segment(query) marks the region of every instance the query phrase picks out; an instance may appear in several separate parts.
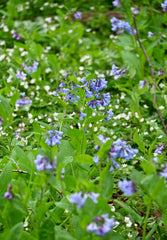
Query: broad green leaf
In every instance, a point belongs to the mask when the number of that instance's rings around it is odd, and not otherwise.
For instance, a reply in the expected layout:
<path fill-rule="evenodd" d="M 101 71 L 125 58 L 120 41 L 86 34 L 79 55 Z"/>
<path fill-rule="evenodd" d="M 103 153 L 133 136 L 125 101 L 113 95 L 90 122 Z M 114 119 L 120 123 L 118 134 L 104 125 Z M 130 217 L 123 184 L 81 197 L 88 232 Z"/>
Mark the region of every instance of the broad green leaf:
<path fill-rule="evenodd" d="M 136 131 L 133 136 L 134 141 L 138 144 L 140 151 L 143 151 L 141 152 L 145 153 L 145 146 L 142 139 L 141 140 L 141 136 L 137 133 L 139 132 Z"/>
<path fill-rule="evenodd" d="M 23 223 L 21 222 L 17 224 L 10 230 L 10 234 L 8 240 L 20 240 L 21 235 L 23 231 Z"/>
<path fill-rule="evenodd" d="M 44 220 L 39 230 L 39 239 L 42 240 L 49 240 L 53 239 L 54 240 L 55 238 L 55 232 L 54 227 L 55 225 L 52 219 L 50 218 L 45 220 Z"/>
<path fill-rule="evenodd" d="M 155 168 L 152 164 L 147 161 L 146 162 L 145 160 L 141 162 L 141 165 L 144 171 L 147 175 L 149 174 L 156 173 L 156 169 Z"/>
<path fill-rule="evenodd" d="M 129 206 L 125 204 L 125 203 L 118 200 L 115 200 L 113 201 L 117 203 L 127 211 L 127 213 L 129 213 L 133 220 L 141 225 L 143 221 L 143 217 L 142 217 L 134 210 Z"/>
<path fill-rule="evenodd" d="M 0 193 L 5 193 L 7 191 L 7 187 L 11 180 L 11 176 L 12 168 L 11 160 L 9 160 L 9 161 L 6 165 L 2 171 L 1 175 L 0 176 Z"/>

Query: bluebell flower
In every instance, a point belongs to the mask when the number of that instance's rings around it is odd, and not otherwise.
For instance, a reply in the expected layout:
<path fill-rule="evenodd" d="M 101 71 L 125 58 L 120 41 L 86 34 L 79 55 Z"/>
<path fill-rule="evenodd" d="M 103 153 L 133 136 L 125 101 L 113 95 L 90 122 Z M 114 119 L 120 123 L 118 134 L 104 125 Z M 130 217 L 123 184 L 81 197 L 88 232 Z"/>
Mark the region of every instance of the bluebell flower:
<path fill-rule="evenodd" d="M 162 7 L 164 12 L 167 12 L 167 0 L 165 0 L 164 3 L 161 4 Z"/>
<path fill-rule="evenodd" d="M 106 121 L 110 120 L 113 115 L 113 113 L 111 109 L 105 113 L 105 115 L 109 115 L 103 119 L 107 120 Z"/>
<path fill-rule="evenodd" d="M 77 19 L 81 19 L 82 17 L 82 12 L 80 11 L 76 11 L 73 15 L 74 18 Z"/>
<path fill-rule="evenodd" d="M 61 173 L 61 179 L 64 179 L 65 168 L 62 168 Z"/>
<path fill-rule="evenodd" d="M 0 119 L 0 126 L 1 126 L 4 120 L 1 116 Z"/>
<path fill-rule="evenodd" d="M 124 179 L 123 181 L 119 181 L 118 183 L 119 187 L 124 193 L 126 196 L 130 196 L 134 194 L 135 192 L 136 194 L 135 186 L 131 180 Z"/>
<path fill-rule="evenodd" d="M 50 146 L 58 145 L 62 143 L 60 141 L 62 138 L 63 132 L 55 130 L 50 130 L 48 131 L 49 135 L 47 135 L 47 138 L 45 142 L 46 143 Z"/>
<path fill-rule="evenodd" d="M 154 32 L 153 34 L 150 30 L 148 33 L 148 37 L 151 38 L 149 37 L 154 37 Z"/>
<path fill-rule="evenodd" d="M 85 202 L 87 198 L 91 198 L 94 203 L 97 203 L 97 199 L 100 194 L 98 193 L 89 193 L 83 194 L 82 192 L 78 192 L 78 193 L 71 194 L 69 200 L 71 203 L 76 204 L 78 208 L 82 208 L 83 207 Z"/>
<path fill-rule="evenodd" d="M 16 101 L 16 103 L 17 105 L 22 106 L 29 104 L 33 103 L 31 102 L 33 101 L 28 98 L 24 97 L 21 98 Z"/>
<path fill-rule="evenodd" d="M 20 80 L 26 79 L 24 78 L 28 75 L 21 71 L 18 71 L 16 75 L 16 77 Z"/>
<path fill-rule="evenodd" d="M 104 80 L 106 79 L 92 79 L 90 83 L 90 89 L 95 93 L 97 93 L 107 87 L 107 81 Z"/>
<path fill-rule="evenodd" d="M 112 25 L 112 31 L 119 33 L 124 33 L 124 31 L 126 31 L 130 34 L 135 35 L 136 33 L 136 31 L 132 29 L 132 28 L 129 23 L 118 19 L 115 17 L 113 17 L 110 21 Z"/>
<path fill-rule="evenodd" d="M 115 222 L 114 220 L 109 218 L 109 214 L 104 214 L 100 216 L 95 218 L 94 221 L 87 226 L 87 230 L 88 232 L 92 232 L 95 233 L 96 236 L 103 236 L 110 232 L 111 231 L 113 226 L 115 226 Z"/>
<path fill-rule="evenodd" d="M 88 114 L 80 112 L 79 114 L 80 120 L 83 120 L 83 117 L 87 117 L 85 116 Z"/>
<path fill-rule="evenodd" d="M 158 76 L 163 76 L 165 73 L 161 70 L 158 71 Z"/>
<path fill-rule="evenodd" d="M 35 61 L 34 61 L 31 67 L 30 65 L 29 68 L 24 62 L 22 66 L 23 66 L 25 70 L 28 70 L 28 73 L 33 73 L 37 71 L 37 68 L 39 63 Z"/>
<path fill-rule="evenodd" d="M 163 144 L 158 145 L 156 147 L 156 151 L 155 149 L 154 153 L 161 154 L 162 154 L 162 151 L 165 151 L 165 148 Z"/>
<path fill-rule="evenodd" d="M 6 194 L 5 192 L 4 197 L 10 200 L 11 200 L 15 197 L 14 196 L 11 190 L 12 186 L 11 184 L 8 184 L 8 188 Z"/>
<path fill-rule="evenodd" d="M 118 140 L 112 143 L 111 148 L 109 154 L 109 156 L 113 156 L 114 158 L 116 157 L 125 158 L 127 160 L 133 159 L 133 156 L 138 153 L 138 149 L 134 149 L 129 145 L 127 145 L 126 141 L 123 141 L 119 139 Z"/>
<path fill-rule="evenodd" d="M 52 163 L 50 159 L 49 158 L 49 157 L 38 154 L 35 160 L 34 161 L 34 162 L 36 165 L 37 170 L 39 171 L 50 170 L 48 171 L 55 170 L 56 168 L 56 157 L 53 161 Z"/>
<path fill-rule="evenodd" d="M 76 102 L 77 102 L 78 98 L 79 99 L 81 98 L 75 94 L 68 94 L 67 97 L 67 101 Z"/>
<path fill-rule="evenodd" d="M 167 184 L 167 167 L 165 167 L 162 171 L 161 173 L 160 171 L 160 177 L 165 177 L 165 181 Z"/>
<path fill-rule="evenodd" d="M 92 98 L 93 96 L 91 91 L 87 90 L 85 90 L 86 96 L 85 94 L 86 98 Z"/>
<path fill-rule="evenodd" d="M 102 94 L 102 96 L 103 97 L 101 101 L 100 100 L 101 106 L 107 106 L 110 102 L 110 94 L 109 93 L 106 93 Z"/>
<path fill-rule="evenodd" d="M 143 88 L 146 84 L 146 80 L 143 80 L 139 81 L 139 89 Z"/>
<path fill-rule="evenodd" d="M 114 0 L 112 3 L 114 7 L 115 7 L 119 8 L 120 6 L 120 1 L 118 0 Z"/>
<path fill-rule="evenodd" d="M 96 154 L 93 158 L 94 163 L 97 164 L 98 164 L 99 160 L 99 158 Z"/>
<path fill-rule="evenodd" d="M 12 37 L 15 38 L 17 39 L 15 40 L 21 40 L 22 38 L 16 31 L 14 32 Z"/>
<path fill-rule="evenodd" d="M 139 10 L 133 7 L 131 7 L 131 10 L 134 15 L 138 15 L 139 14 Z"/>
<path fill-rule="evenodd" d="M 112 161 L 109 171 L 114 171 L 114 167 L 117 169 L 121 168 L 120 167 L 120 166 L 114 159 L 110 160 Z"/>
<path fill-rule="evenodd" d="M 102 144 L 103 144 L 109 140 L 111 139 L 109 137 L 105 138 L 103 138 L 105 137 L 101 134 L 97 136 Z"/>

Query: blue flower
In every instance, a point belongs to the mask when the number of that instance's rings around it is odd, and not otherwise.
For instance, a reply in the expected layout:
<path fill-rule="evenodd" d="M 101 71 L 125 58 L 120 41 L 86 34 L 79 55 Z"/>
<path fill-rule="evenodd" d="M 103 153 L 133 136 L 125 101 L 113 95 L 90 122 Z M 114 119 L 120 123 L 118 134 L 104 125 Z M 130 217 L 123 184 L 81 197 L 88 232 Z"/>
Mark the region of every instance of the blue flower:
<path fill-rule="evenodd" d="M 166 169 L 165 167 L 161 173 L 160 171 L 160 177 L 165 177 L 165 182 L 167 182 L 167 166 Z"/>
<path fill-rule="evenodd" d="M 97 199 L 100 194 L 98 193 L 92 193 L 94 192 L 90 193 L 82 194 L 82 192 L 78 192 L 78 193 L 71 194 L 69 200 L 71 203 L 76 204 L 78 208 L 82 208 L 83 207 L 85 202 L 87 198 L 91 198 L 94 203 L 97 203 Z"/>
<path fill-rule="evenodd" d="M 19 99 L 18 99 L 16 103 L 17 105 L 22 106 L 29 104 L 33 103 L 31 102 L 33 101 L 28 98 L 24 97 L 23 97 Z"/>
<path fill-rule="evenodd" d="M 97 164 L 98 164 L 99 160 L 99 158 L 96 154 L 93 159 L 94 163 Z"/>
<path fill-rule="evenodd" d="M 104 114 L 106 115 L 110 115 L 104 118 L 106 121 L 110 120 L 113 115 L 113 113 L 111 109 Z"/>
<path fill-rule="evenodd" d="M 146 84 L 146 80 L 141 81 L 143 80 L 139 81 L 139 89 L 143 88 Z"/>
<path fill-rule="evenodd" d="M 120 6 L 120 1 L 118 0 L 114 0 L 112 3 L 114 7 L 115 7 L 119 8 Z"/>
<path fill-rule="evenodd" d="M 45 142 L 46 143 L 50 146 L 58 145 L 62 142 L 59 141 L 62 139 L 63 132 L 54 130 L 50 130 L 48 131 L 49 135 L 47 135 L 47 138 Z"/>
<path fill-rule="evenodd" d="M 130 180 L 123 179 L 125 180 L 121 181 L 118 182 L 119 188 L 123 191 L 126 196 L 130 196 L 134 194 L 135 193 L 136 193 L 135 187 L 132 181 Z"/>
<path fill-rule="evenodd" d="M 111 231 L 113 226 L 115 226 L 115 222 L 114 220 L 109 218 L 109 214 L 103 214 L 103 215 L 96 217 L 93 222 L 88 225 L 87 227 L 87 231 L 90 232 L 94 232 L 96 236 L 103 236 L 110 232 Z"/>
<path fill-rule="evenodd" d="M 11 200 L 15 197 L 14 196 L 11 190 L 12 186 L 10 183 L 8 186 L 7 192 L 4 194 L 4 197 L 10 200 Z"/>
<path fill-rule="evenodd" d="M 164 3 L 161 4 L 162 7 L 164 12 L 167 12 L 167 0 L 165 0 Z"/>
<path fill-rule="evenodd" d="M 34 61 L 31 67 L 30 65 L 29 68 L 24 62 L 22 66 L 23 66 L 25 70 L 28 70 L 28 73 L 33 73 L 37 71 L 37 68 L 39 63 L 35 61 Z"/>
<path fill-rule="evenodd" d="M 20 80 L 22 80 L 28 75 L 24 73 L 25 72 L 19 71 L 18 71 L 16 75 L 16 77 Z"/>
<path fill-rule="evenodd" d="M 0 119 L 0 126 L 1 126 L 4 120 L 1 116 Z"/>
<path fill-rule="evenodd" d="M 123 32 L 126 31 L 130 34 L 131 34 L 135 35 L 136 33 L 136 31 L 132 29 L 132 28 L 129 23 L 118 19 L 115 17 L 113 17 L 110 21 L 112 25 L 112 31 L 121 33 L 125 33 Z"/>
<path fill-rule="evenodd" d="M 48 171 L 54 170 L 56 169 L 55 164 L 56 166 L 56 157 L 53 161 L 52 163 L 50 159 L 49 158 L 49 157 L 38 154 L 35 160 L 34 161 L 34 162 L 36 165 L 37 170 L 39 171 L 50 170 Z"/>
<path fill-rule="evenodd" d="M 84 117 L 88 114 L 80 112 L 79 114 L 80 120 L 83 120 L 83 116 Z"/>
<path fill-rule="evenodd" d="M 156 151 L 155 149 L 154 153 L 161 154 L 162 154 L 162 151 L 165 151 L 165 148 L 163 144 L 159 145 L 156 146 Z"/>
<path fill-rule="evenodd" d="M 82 17 L 82 12 L 80 11 L 76 11 L 73 15 L 74 18 L 77 19 L 81 19 Z"/>

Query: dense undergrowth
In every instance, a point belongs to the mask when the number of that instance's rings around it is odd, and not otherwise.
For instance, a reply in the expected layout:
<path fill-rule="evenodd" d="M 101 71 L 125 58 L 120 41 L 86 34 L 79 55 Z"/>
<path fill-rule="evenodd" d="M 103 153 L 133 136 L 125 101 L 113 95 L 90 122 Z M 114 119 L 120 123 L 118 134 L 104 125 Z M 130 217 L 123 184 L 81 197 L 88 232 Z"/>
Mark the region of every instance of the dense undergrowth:
<path fill-rule="evenodd" d="M 146 0 L 140 1 L 110 1 L 94 0 L 90 2 L 86 0 L 78 1 L 48 1 L 38 0 L 32 1 L 11 0 L 0 2 L 0 60 L 1 64 L 0 73 L 0 239 L 7 240 L 30 240 L 45 239 L 52 240 L 146 239 L 167 239 L 167 167 L 166 163 L 167 133 L 167 88 L 166 84 L 167 74 L 167 33 L 166 29 L 167 21 L 167 2 Z"/>

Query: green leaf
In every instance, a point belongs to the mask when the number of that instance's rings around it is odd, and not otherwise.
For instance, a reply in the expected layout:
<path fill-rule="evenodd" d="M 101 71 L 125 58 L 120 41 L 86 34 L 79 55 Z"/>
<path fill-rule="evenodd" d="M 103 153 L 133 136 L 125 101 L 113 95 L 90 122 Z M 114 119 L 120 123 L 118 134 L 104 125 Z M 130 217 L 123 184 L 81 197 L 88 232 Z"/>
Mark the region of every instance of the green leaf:
<path fill-rule="evenodd" d="M 141 225 L 143 221 L 143 217 L 142 217 L 137 213 L 135 212 L 137 211 L 135 211 L 129 206 L 125 204 L 125 203 L 118 200 L 115 200 L 113 201 L 117 203 L 122 207 L 129 213 L 133 220 Z"/>
<path fill-rule="evenodd" d="M 141 165 L 144 171 L 147 175 L 149 174 L 156 173 L 156 169 L 155 168 L 152 164 L 147 161 L 146 162 L 145 160 L 141 162 Z"/>
<path fill-rule="evenodd" d="M 165 186 L 165 180 L 166 179 L 163 178 L 159 179 L 159 180 L 155 186 L 152 192 L 152 197 L 155 201 L 159 195 L 160 195 L 161 191 L 166 191 Z"/>
<path fill-rule="evenodd" d="M 23 223 L 21 222 L 17 224 L 13 227 L 12 228 L 10 231 L 10 234 L 8 240 L 19 240 L 23 231 Z"/>
<path fill-rule="evenodd" d="M 76 154 L 84 154 L 84 153 L 86 149 L 86 138 L 84 130 L 76 129 L 69 129 L 67 132 L 67 134 L 70 138 L 71 136 L 71 142 L 70 142 L 73 147 L 76 151 Z"/>
<path fill-rule="evenodd" d="M 136 131 L 133 136 L 134 141 L 138 144 L 140 151 L 143 151 L 141 152 L 145 153 L 145 146 L 142 139 L 141 140 L 141 136 L 137 133 L 139 132 Z"/>
<path fill-rule="evenodd" d="M 55 240 L 77 240 L 77 239 L 70 235 L 70 233 L 66 231 L 66 230 L 59 226 L 55 226 Z"/>
<path fill-rule="evenodd" d="M 1 184 L 0 189 L 0 193 L 5 193 L 7 191 L 7 187 L 11 180 L 11 174 L 12 168 L 11 161 L 9 161 L 4 168 L 0 176 L 0 186 Z"/>
<path fill-rule="evenodd" d="M 167 226 L 167 208 L 163 213 L 163 222 L 166 228 Z"/>
<path fill-rule="evenodd" d="M 55 225 L 52 219 L 50 218 L 45 220 L 44 220 L 42 225 L 41 226 L 39 230 L 39 239 L 42 240 L 49 240 L 53 239 L 54 240 L 55 238 L 55 234 L 54 227 Z"/>
<path fill-rule="evenodd" d="M 90 155 L 86 154 L 80 154 L 82 155 L 77 155 L 75 156 L 75 160 L 80 163 L 85 163 L 89 165 L 93 164 L 94 163 L 92 157 Z"/>
<path fill-rule="evenodd" d="M 107 201 L 111 199 L 113 192 L 113 180 L 112 173 L 107 169 L 109 168 L 105 168 L 100 177 L 101 177 L 102 180 L 102 174 L 104 179 L 102 182 L 102 194 L 103 198 Z"/>

